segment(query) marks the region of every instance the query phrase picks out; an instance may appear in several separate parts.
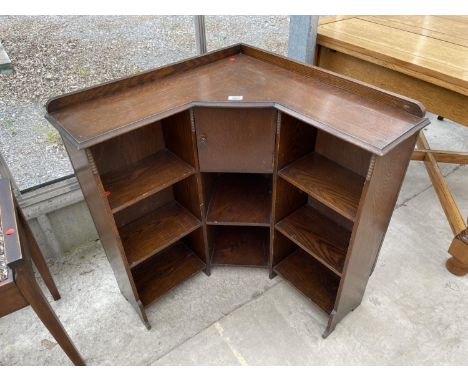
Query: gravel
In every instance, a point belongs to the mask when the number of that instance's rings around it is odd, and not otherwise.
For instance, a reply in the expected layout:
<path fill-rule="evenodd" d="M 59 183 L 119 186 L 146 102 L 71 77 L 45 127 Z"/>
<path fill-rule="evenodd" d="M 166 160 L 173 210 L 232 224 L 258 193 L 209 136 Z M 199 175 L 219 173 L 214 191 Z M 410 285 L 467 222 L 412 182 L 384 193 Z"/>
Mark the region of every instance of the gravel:
<path fill-rule="evenodd" d="M 191 16 L 0 16 L 0 39 L 12 62 L 15 72 L 11 74 L 0 74 L 0 152 L 4 156 L 19 187 L 23 189 L 73 173 L 72 169 L 60 138 L 56 131 L 44 118 L 44 103 L 51 97 L 169 63 L 196 55 L 193 21 Z M 243 42 L 286 55 L 289 23 L 288 16 L 206 16 L 208 50 L 216 49 L 239 42 Z"/>

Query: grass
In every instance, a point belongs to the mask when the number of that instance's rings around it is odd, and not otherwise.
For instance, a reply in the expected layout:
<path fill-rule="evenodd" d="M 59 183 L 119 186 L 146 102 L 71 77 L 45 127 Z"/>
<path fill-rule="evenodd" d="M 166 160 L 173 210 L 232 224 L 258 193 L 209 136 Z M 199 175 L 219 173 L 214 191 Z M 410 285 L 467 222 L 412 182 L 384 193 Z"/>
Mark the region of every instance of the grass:
<path fill-rule="evenodd" d="M 59 144 L 60 142 L 60 136 L 57 130 L 51 128 L 47 130 L 45 137 L 45 141 L 50 144 Z"/>
<path fill-rule="evenodd" d="M 77 71 L 77 73 L 80 77 L 87 78 L 91 76 L 91 70 L 89 68 L 83 67 L 79 67 Z"/>
<path fill-rule="evenodd" d="M 2 121 L 2 125 L 6 132 L 9 133 L 12 137 L 17 135 L 18 132 L 16 127 L 14 126 L 15 122 L 15 120 L 9 119 Z"/>

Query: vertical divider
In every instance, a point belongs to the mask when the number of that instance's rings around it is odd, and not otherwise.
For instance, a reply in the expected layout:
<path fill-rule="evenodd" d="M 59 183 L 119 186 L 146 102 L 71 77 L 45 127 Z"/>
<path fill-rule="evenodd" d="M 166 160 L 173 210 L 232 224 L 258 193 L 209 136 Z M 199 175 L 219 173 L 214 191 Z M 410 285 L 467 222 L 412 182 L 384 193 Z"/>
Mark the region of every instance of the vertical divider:
<path fill-rule="evenodd" d="M 197 185 L 198 197 L 200 208 L 200 213 L 202 225 L 201 229 L 202 229 L 205 257 L 205 263 L 206 265 L 204 271 L 208 277 L 211 273 L 211 258 L 209 248 L 206 220 L 205 204 L 206 202 L 204 199 L 203 184 L 201 178 L 200 168 L 199 164 L 198 153 L 197 139 L 196 135 L 195 114 L 192 107 L 190 110 L 190 117 L 191 129 L 192 141 L 194 156 L 194 162 L 196 173 L 195 173 Z"/>
<path fill-rule="evenodd" d="M 274 247 L 275 226 L 276 222 L 276 209 L 277 187 L 278 156 L 279 150 L 280 136 L 281 116 L 281 112 L 277 109 L 276 120 L 275 144 L 273 164 L 272 183 L 272 206 L 271 210 L 270 233 L 269 258 L 268 268 L 269 270 L 269 275 L 270 279 L 274 278 L 277 274 L 273 271 Z"/>

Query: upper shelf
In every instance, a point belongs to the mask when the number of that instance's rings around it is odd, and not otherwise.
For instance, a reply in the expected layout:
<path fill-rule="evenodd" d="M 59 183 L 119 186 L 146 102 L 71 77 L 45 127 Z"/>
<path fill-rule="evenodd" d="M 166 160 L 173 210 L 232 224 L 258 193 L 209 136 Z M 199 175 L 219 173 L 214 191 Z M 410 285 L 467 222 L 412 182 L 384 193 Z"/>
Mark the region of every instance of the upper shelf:
<path fill-rule="evenodd" d="M 102 176 L 102 180 L 105 190 L 109 192 L 108 200 L 113 213 L 115 213 L 189 176 L 195 172 L 195 169 L 168 150 L 165 149 L 140 161 L 131 168 L 125 171 L 116 171 Z"/>
<path fill-rule="evenodd" d="M 53 99 L 47 105 L 47 119 L 61 131 L 62 135 L 79 149 L 91 146 L 193 106 L 216 106 L 229 104 L 240 107 L 275 107 L 280 110 L 378 155 L 383 155 L 405 138 L 428 124 L 423 107 L 417 102 L 321 69 L 241 44 L 235 46 L 113 82 Z M 242 96 L 242 101 L 229 100 L 229 96 Z"/>
<path fill-rule="evenodd" d="M 351 221 L 355 220 L 360 199 L 365 180 L 364 178 L 317 153 L 313 152 L 299 159 L 282 169 L 278 173 L 281 177 L 335 211 L 339 213 Z"/>

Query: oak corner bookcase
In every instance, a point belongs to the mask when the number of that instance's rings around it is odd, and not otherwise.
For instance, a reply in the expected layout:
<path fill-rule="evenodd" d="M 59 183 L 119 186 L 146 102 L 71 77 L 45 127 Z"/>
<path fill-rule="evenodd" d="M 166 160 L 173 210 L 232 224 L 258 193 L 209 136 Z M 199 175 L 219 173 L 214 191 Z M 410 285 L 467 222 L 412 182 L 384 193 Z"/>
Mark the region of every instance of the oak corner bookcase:
<path fill-rule="evenodd" d="M 308 65 L 302 64 L 243 44 L 239 44 L 165 67 L 53 99 L 47 105 L 47 118 L 60 131 L 121 291 L 150 329 L 145 307 L 202 270 L 209 276 L 213 266 L 244 266 L 266 268 L 271 278 L 278 274 L 330 317 L 323 337 L 328 335 L 342 318 L 359 305 L 385 235 L 419 130 L 428 124 L 423 107 L 417 102 Z"/>

